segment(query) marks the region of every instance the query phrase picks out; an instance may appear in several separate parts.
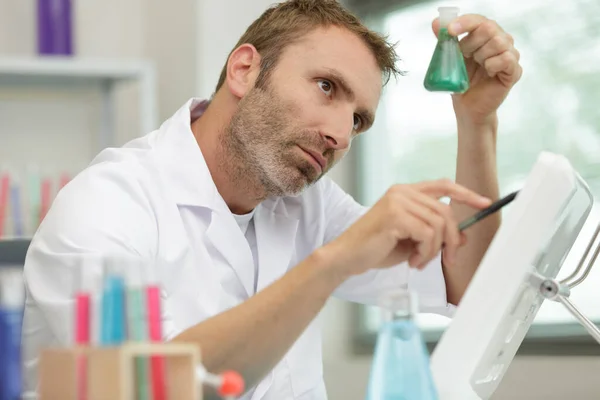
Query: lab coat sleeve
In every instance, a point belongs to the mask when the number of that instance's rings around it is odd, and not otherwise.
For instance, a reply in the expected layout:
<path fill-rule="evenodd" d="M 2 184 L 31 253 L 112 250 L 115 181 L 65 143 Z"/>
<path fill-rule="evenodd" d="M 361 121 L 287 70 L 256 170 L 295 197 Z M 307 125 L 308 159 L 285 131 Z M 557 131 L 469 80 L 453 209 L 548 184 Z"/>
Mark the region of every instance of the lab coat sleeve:
<path fill-rule="evenodd" d="M 449 316 L 453 314 L 454 306 L 447 302 L 445 282 L 443 274 L 440 254 L 422 270 L 418 270 L 408 267 L 408 263 L 403 263 L 387 269 L 374 269 L 349 279 L 340 286 L 335 293 L 336 297 L 351 301 L 369 305 L 377 305 L 379 296 L 384 290 L 402 287 L 408 282 L 408 286 L 418 294 L 421 312 L 434 313 Z M 325 242 L 329 242 L 338 236 L 369 210 L 367 208 L 359 204 L 332 181 L 328 180 L 323 185 L 324 204 L 326 208 L 325 215 L 327 223 L 325 230 Z"/>
<path fill-rule="evenodd" d="M 38 350 L 50 344 L 64 345 L 71 342 L 73 329 L 73 292 L 80 273 L 85 274 L 88 285 L 97 295 L 101 286 L 101 256 L 131 256 L 144 263 L 145 268 L 154 268 L 153 262 L 156 250 L 157 230 L 151 207 L 137 178 L 125 172 L 135 167 L 118 163 L 104 163 L 92 166 L 80 174 L 59 193 L 33 239 L 27 254 L 24 270 L 27 298 L 23 338 L 26 349 L 25 361 L 34 361 Z M 95 319 L 92 332 L 97 333 L 97 321 Z M 168 320 L 168 316 L 163 314 L 163 320 Z"/>

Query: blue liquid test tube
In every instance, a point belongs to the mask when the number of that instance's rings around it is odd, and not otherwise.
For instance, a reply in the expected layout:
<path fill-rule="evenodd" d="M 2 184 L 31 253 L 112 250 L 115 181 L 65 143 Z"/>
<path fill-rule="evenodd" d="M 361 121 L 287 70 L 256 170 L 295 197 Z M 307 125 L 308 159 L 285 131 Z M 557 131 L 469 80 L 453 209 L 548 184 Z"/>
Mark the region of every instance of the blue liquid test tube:
<path fill-rule="evenodd" d="M 126 339 L 126 333 L 125 328 L 126 324 L 125 317 L 125 283 L 122 275 L 114 265 L 105 263 L 101 307 L 101 327 L 100 344 L 103 346 L 117 346 L 123 343 Z"/>

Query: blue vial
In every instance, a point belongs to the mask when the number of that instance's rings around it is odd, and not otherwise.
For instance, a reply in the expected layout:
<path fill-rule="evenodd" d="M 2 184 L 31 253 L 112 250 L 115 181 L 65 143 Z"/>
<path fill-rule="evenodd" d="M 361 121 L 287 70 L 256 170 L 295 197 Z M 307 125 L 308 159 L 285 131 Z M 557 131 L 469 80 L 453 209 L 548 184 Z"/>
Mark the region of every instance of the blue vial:
<path fill-rule="evenodd" d="M 420 330 L 415 322 L 416 306 L 416 295 L 406 290 L 400 290 L 383 294 L 380 303 L 383 313 L 383 322 L 379 330 L 367 393 L 367 400 L 437 400 L 438 396 L 431 373 L 429 361 L 429 355 Z"/>

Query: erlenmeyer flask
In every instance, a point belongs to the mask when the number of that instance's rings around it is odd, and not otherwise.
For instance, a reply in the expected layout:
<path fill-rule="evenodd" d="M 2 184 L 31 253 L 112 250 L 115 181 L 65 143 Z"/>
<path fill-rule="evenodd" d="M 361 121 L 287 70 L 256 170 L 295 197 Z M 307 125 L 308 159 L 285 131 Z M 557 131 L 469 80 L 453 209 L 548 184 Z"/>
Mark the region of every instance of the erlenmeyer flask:
<path fill-rule="evenodd" d="M 458 16 L 459 9 L 456 7 L 438 7 L 440 23 L 440 29 L 438 35 L 438 41 L 429 65 L 424 81 L 424 87 L 429 91 L 438 92 L 464 93 L 469 87 L 469 80 L 463 56 L 459 46 L 458 38 L 449 34 L 447 28 L 449 23 Z"/>
<path fill-rule="evenodd" d="M 406 290 L 400 290 L 387 293 L 381 298 L 380 305 L 383 311 L 384 320 L 379 330 L 370 377 L 366 400 L 437 400 L 438 396 L 434 385 L 429 363 L 429 356 L 421 333 L 414 319 L 416 312 L 416 295 Z"/>

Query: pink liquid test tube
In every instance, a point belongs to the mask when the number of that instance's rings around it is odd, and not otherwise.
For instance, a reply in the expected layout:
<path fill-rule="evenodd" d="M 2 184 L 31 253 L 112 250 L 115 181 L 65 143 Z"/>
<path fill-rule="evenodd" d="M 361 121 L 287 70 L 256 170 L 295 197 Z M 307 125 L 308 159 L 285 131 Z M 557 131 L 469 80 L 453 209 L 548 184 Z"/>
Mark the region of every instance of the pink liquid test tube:
<path fill-rule="evenodd" d="M 0 238 L 4 237 L 4 229 L 7 211 L 8 205 L 9 192 L 10 184 L 10 178 L 8 174 L 4 174 L 0 176 Z"/>
<path fill-rule="evenodd" d="M 49 210 L 51 202 L 51 198 L 52 184 L 50 180 L 46 178 L 42 181 L 41 188 L 41 201 L 40 220 L 40 224 L 44 218 Z"/>
<path fill-rule="evenodd" d="M 59 185 L 59 189 L 61 189 L 69 183 L 71 179 L 68 173 L 62 173 L 60 177 Z"/>
<path fill-rule="evenodd" d="M 90 317 L 91 301 L 90 294 L 85 292 L 78 292 L 75 296 L 75 309 L 76 316 L 75 339 L 76 344 L 81 345 L 88 345 L 90 342 Z"/>
<path fill-rule="evenodd" d="M 76 312 L 75 341 L 76 345 L 85 346 L 90 343 L 90 294 L 83 292 L 78 292 L 75 297 L 75 314 Z M 87 365 L 85 357 L 82 355 L 78 360 L 78 384 L 77 388 L 78 392 L 77 398 L 80 400 L 85 400 L 87 397 L 87 383 L 86 379 L 87 371 Z"/>
<path fill-rule="evenodd" d="M 98 257 L 81 256 L 81 262 L 77 264 L 74 274 L 75 278 L 74 299 L 74 337 L 75 345 L 79 347 L 89 346 L 91 342 L 92 300 L 93 284 L 93 269 L 100 265 L 94 265 L 91 261 L 96 260 L 96 264 L 100 262 Z M 83 354 L 77 361 L 77 400 L 87 400 L 87 360 Z"/>
<path fill-rule="evenodd" d="M 146 294 L 148 314 L 148 318 L 149 338 L 151 342 L 162 342 L 162 338 L 160 289 L 155 276 L 149 276 L 147 281 L 146 290 Z M 150 357 L 150 363 L 153 400 L 165 400 L 166 396 L 164 357 L 154 355 Z"/>

